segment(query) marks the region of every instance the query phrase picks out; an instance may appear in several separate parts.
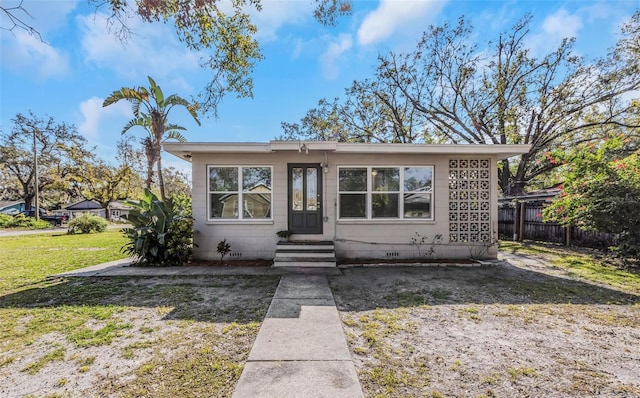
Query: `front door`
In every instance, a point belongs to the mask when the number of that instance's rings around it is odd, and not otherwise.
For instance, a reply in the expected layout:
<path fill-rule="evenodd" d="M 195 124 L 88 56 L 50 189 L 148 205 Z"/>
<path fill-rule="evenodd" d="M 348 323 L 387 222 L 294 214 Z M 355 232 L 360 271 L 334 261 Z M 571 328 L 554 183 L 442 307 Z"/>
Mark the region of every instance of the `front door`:
<path fill-rule="evenodd" d="M 319 164 L 288 164 L 288 214 L 289 230 L 296 234 L 322 234 L 323 232 L 321 204 L 322 206 L 322 179 L 321 168 Z"/>

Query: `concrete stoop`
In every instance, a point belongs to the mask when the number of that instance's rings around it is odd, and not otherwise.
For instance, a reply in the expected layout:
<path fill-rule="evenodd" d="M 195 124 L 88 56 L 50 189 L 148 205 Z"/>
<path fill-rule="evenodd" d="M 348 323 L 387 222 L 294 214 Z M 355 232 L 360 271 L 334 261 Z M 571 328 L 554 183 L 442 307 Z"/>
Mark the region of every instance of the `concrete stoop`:
<path fill-rule="evenodd" d="M 336 267 L 335 247 L 333 241 L 280 241 L 277 245 L 273 266 L 276 267 L 289 267 L 293 266 L 302 267 Z"/>
<path fill-rule="evenodd" d="M 330 289 L 325 275 L 309 274 L 285 274 L 281 280 L 234 392 L 233 398 L 362 398 L 363 394 L 342 328 L 342 324 Z"/>

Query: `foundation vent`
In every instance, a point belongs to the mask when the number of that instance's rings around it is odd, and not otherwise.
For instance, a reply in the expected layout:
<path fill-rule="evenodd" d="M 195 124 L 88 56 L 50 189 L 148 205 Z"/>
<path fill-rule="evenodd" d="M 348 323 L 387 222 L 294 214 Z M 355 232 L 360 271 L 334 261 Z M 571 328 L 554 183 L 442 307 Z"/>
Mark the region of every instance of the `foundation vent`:
<path fill-rule="evenodd" d="M 242 253 L 238 252 L 232 252 L 227 256 L 237 258 L 242 256 Z"/>
<path fill-rule="evenodd" d="M 391 252 L 386 252 L 386 257 L 390 257 L 392 258 L 399 257 L 399 252 L 397 251 L 389 251 Z"/>

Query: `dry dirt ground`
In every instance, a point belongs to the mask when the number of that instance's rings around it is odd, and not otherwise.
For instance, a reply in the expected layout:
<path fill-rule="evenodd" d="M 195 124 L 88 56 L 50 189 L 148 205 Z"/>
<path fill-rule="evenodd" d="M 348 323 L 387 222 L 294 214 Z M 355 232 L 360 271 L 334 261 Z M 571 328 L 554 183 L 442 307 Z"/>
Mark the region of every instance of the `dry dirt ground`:
<path fill-rule="evenodd" d="M 640 397 L 640 297 L 551 274 L 539 269 L 535 271 L 506 264 L 478 267 L 400 267 L 395 269 L 366 267 L 344 269 L 343 275 L 329 278 L 365 395 L 371 397 Z"/>
<path fill-rule="evenodd" d="M 225 276 L 221 277 L 91 278 L 74 278 L 54 282 L 48 287 L 40 287 L 0 297 L 0 386 L 0 397 L 227 397 L 231 395 L 277 286 L 280 277 L 269 276 L 257 277 Z"/>
<path fill-rule="evenodd" d="M 366 397 L 640 397 L 640 297 L 560 276 L 556 269 L 527 269 L 504 264 L 479 267 L 344 267 L 342 274 L 329 279 Z M 280 278 L 276 277 L 226 277 L 82 278 L 53 281 L 50 285 L 0 297 L 0 397 L 230 397 Z"/>

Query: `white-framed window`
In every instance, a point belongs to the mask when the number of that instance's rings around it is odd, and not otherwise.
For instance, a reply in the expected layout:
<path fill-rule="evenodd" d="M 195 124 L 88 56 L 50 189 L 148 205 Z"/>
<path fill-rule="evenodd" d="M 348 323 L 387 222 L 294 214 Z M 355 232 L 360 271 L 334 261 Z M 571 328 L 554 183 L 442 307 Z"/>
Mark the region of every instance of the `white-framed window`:
<path fill-rule="evenodd" d="M 272 215 L 271 207 L 272 201 L 272 166 L 223 166 L 209 165 L 207 169 L 208 183 L 208 220 L 230 219 L 241 220 L 271 219 Z"/>
<path fill-rule="evenodd" d="M 338 219 L 382 219 L 433 220 L 433 166 L 338 166 Z"/>

